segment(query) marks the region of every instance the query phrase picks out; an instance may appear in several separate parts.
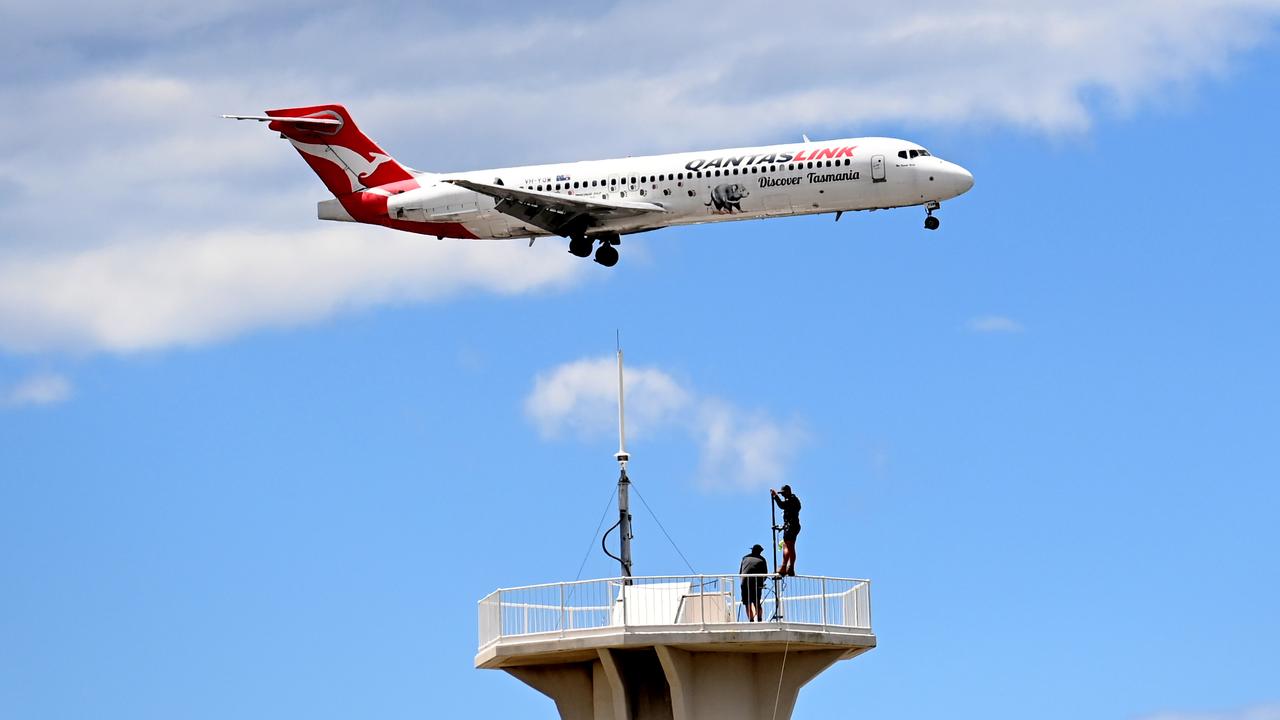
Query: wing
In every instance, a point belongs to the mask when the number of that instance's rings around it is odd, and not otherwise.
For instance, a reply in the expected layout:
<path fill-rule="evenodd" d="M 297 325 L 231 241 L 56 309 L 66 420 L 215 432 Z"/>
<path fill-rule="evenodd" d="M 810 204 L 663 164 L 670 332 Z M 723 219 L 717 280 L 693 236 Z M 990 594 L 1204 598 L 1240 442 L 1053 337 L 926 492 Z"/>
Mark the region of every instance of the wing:
<path fill-rule="evenodd" d="M 663 206 L 653 203 L 591 199 L 563 194 L 520 189 L 462 179 L 448 179 L 446 182 L 495 198 L 495 207 L 498 211 L 559 236 L 571 236 L 585 232 L 588 228 L 600 225 L 608 220 L 669 212 Z"/>

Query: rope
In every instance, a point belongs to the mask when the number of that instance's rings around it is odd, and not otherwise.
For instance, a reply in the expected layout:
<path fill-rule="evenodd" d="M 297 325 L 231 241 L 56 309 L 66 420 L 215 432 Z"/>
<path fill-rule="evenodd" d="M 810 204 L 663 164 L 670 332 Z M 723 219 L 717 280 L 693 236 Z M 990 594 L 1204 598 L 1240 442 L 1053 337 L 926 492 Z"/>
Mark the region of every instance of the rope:
<path fill-rule="evenodd" d="M 668 533 L 663 525 L 635 485 L 634 481 L 631 482 L 632 488 L 636 490 L 637 495 L 668 541 L 690 570 L 692 574 L 696 575 L 700 574 L 693 567 Z"/>
<path fill-rule="evenodd" d="M 772 718 L 776 720 L 782 685 L 783 677 L 785 673 L 785 668 L 789 646 L 789 635 L 784 650 L 784 651 L 779 678 Z"/>

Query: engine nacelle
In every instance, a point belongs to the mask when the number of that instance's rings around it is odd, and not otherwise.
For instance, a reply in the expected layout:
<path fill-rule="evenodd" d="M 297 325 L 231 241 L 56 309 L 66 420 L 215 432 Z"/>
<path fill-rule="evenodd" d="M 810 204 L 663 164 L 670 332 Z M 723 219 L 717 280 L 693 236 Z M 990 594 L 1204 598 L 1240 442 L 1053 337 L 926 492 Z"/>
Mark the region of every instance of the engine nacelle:
<path fill-rule="evenodd" d="M 467 189 L 445 182 L 431 182 L 423 186 L 395 194 L 388 198 L 387 207 L 388 216 L 394 219 L 413 221 L 438 222 L 457 222 L 479 213 L 480 209 L 479 204 L 484 202 L 487 198 Z"/>

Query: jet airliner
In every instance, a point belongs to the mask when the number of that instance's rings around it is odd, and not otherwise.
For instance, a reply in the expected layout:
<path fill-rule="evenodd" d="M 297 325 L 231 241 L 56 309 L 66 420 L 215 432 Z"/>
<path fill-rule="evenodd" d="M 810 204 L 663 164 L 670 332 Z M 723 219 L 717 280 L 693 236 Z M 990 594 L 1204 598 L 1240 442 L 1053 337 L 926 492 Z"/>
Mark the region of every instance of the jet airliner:
<path fill-rule="evenodd" d="M 266 111 L 264 115 L 223 115 L 229 119 L 262 121 L 292 144 L 335 196 L 318 204 L 319 219 L 366 223 L 443 238 L 489 239 L 567 237 L 569 252 L 608 267 L 616 265 L 621 236 L 670 226 L 795 215 L 844 212 L 918 206 L 925 208 L 925 229 L 937 230 L 940 203 L 969 191 L 974 177 L 960 166 L 937 157 L 916 143 L 891 138 L 869 137 L 720 150 L 447 173 L 416 171 L 395 160 L 359 130 L 342 105 L 320 105 Z"/>

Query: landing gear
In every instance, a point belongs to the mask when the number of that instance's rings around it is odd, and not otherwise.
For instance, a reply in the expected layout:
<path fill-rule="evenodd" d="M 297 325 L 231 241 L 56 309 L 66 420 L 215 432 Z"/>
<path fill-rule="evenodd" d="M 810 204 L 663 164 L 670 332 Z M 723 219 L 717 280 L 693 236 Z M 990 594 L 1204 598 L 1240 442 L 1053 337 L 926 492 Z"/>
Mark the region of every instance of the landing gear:
<path fill-rule="evenodd" d="M 570 241 L 568 251 L 576 257 L 584 258 L 591 255 L 594 239 L 583 236 L 572 237 Z"/>
<path fill-rule="evenodd" d="M 594 252 L 594 261 L 605 267 L 613 267 L 619 261 L 619 254 L 616 246 L 621 243 L 620 235 L 615 232 L 604 232 L 590 236 L 582 235 L 571 238 L 569 245 L 569 252 L 578 257 L 588 257 L 592 255 L 592 249 L 598 241 L 599 246 Z"/>
<path fill-rule="evenodd" d="M 940 204 L 936 201 L 931 201 L 925 205 L 927 215 L 924 223 L 924 227 L 929 230 L 937 230 L 940 225 L 940 220 L 932 214 L 934 210 L 940 209 Z"/>
<path fill-rule="evenodd" d="M 598 264 L 607 267 L 613 267 L 618 262 L 619 254 L 616 248 L 609 244 L 602 243 L 596 251 L 594 259 Z"/>

